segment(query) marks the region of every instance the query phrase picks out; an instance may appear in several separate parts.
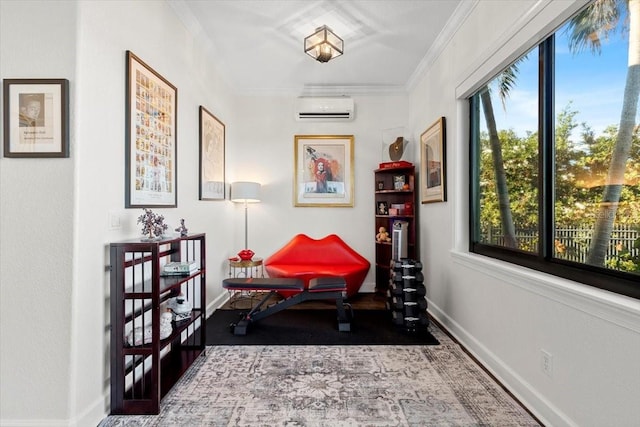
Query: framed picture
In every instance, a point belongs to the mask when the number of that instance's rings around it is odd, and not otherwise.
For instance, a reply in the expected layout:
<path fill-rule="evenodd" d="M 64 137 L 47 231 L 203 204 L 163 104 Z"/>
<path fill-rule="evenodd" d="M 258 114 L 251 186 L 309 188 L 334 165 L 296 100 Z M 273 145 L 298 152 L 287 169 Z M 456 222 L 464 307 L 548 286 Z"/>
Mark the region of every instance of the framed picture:
<path fill-rule="evenodd" d="M 150 207 L 177 207 L 176 145 L 177 123 L 177 89 L 165 79 L 131 52 L 126 51 L 126 141 L 125 208 Z"/>
<path fill-rule="evenodd" d="M 354 135 L 323 136 L 311 135 L 296 135 L 294 142 L 294 206 L 303 207 L 353 207 L 354 195 L 354 171 L 353 167 L 354 157 Z"/>
<path fill-rule="evenodd" d="M 376 215 L 389 215 L 388 203 L 385 201 L 378 201 L 376 207 Z"/>
<path fill-rule="evenodd" d="M 445 118 L 441 117 L 421 134 L 420 142 L 421 144 L 421 162 L 420 166 L 421 188 L 421 203 L 441 202 L 446 201 L 446 159 Z"/>
<path fill-rule="evenodd" d="M 4 157 L 69 157 L 69 82 L 65 79 L 5 79 L 3 83 L 4 115 L 3 123 L 4 129 Z"/>
<path fill-rule="evenodd" d="M 401 190 L 405 189 L 406 179 L 405 175 L 395 175 L 394 178 L 394 190 Z"/>
<path fill-rule="evenodd" d="M 200 185 L 199 194 L 199 200 L 225 200 L 225 125 L 205 108 L 201 105 L 199 108 L 199 145 L 200 149 L 199 182 Z"/>

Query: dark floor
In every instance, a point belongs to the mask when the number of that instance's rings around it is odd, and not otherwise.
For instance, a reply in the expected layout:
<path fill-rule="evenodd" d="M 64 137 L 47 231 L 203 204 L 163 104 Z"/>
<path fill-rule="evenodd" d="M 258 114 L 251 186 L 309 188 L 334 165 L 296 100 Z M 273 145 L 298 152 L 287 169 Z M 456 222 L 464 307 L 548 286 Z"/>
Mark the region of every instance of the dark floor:
<path fill-rule="evenodd" d="M 386 296 L 378 293 L 360 293 L 350 298 L 346 301 L 356 310 L 368 310 L 385 309 Z M 231 296 L 229 301 L 220 309 L 250 309 L 263 299 L 266 294 L 258 292 L 247 293 L 245 292 L 236 292 Z M 317 301 L 306 301 L 288 308 L 290 309 L 328 309 L 335 308 L 335 300 L 319 300 Z M 266 304 L 270 305 L 279 301 L 283 298 L 277 294 L 270 298 Z"/>

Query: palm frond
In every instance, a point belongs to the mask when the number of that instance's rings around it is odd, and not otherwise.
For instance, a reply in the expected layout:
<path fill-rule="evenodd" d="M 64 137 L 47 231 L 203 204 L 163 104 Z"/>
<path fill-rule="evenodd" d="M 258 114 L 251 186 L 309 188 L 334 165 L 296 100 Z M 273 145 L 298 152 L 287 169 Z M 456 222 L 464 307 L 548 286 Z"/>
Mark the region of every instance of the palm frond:
<path fill-rule="evenodd" d="M 617 23 L 621 16 L 623 9 L 627 4 L 627 0 L 596 0 L 570 20 L 567 29 L 569 45 L 570 50 L 575 53 L 588 49 L 593 53 L 600 54 L 602 46 L 601 39 L 608 37 L 609 33 L 615 30 Z"/>
<path fill-rule="evenodd" d="M 495 81 L 498 91 L 498 96 L 502 104 L 503 109 L 506 111 L 506 101 L 512 88 L 516 86 L 516 84 L 519 72 L 519 64 L 528 59 L 528 54 L 525 54 L 504 70 L 496 77 Z"/>
<path fill-rule="evenodd" d="M 506 111 L 506 100 L 508 97 L 511 90 L 516 84 L 517 78 L 519 72 L 518 65 L 526 56 L 519 58 L 516 62 L 506 69 L 498 76 L 497 80 L 498 90 L 498 94 L 503 107 Z"/>

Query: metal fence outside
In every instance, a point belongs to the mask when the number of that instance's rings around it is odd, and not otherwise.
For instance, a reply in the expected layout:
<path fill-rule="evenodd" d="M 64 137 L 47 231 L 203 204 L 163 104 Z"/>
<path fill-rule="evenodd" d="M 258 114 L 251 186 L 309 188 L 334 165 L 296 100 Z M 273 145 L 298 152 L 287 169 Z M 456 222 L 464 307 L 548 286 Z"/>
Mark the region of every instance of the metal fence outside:
<path fill-rule="evenodd" d="M 585 262 L 591 241 L 592 229 L 573 227 L 557 227 L 555 234 L 555 257 L 563 259 L 583 263 Z M 628 250 L 632 257 L 640 257 L 640 245 L 636 245 L 636 241 L 640 238 L 640 226 L 622 225 L 616 225 L 613 229 L 606 256 L 607 260 L 617 258 L 622 255 L 623 251 Z M 536 252 L 538 243 L 538 229 L 516 229 L 516 237 L 519 249 Z M 504 237 L 500 227 L 493 227 L 481 236 L 483 242 L 504 246 Z"/>

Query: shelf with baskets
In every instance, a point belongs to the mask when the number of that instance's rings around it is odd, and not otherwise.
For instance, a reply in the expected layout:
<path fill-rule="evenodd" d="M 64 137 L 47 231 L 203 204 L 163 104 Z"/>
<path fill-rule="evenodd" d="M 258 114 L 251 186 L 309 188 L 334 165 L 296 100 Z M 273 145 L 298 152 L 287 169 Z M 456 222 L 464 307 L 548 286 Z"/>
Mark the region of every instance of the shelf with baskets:
<path fill-rule="evenodd" d="M 376 292 L 385 293 L 389 285 L 391 263 L 396 249 L 403 257 L 418 258 L 418 241 L 417 194 L 416 187 L 418 183 L 414 166 L 412 164 L 399 167 L 382 168 L 374 170 L 375 187 L 375 233 L 379 233 L 381 227 L 385 227 L 389 237 L 388 241 L 375 238 L 375 246 Z M 393 241 L 394 235 L 403 239 L 395 239 L 399 246 L 394 248 Z"/>
<path fill-rule="evenodd" d="M 150 241 L 130 240 L 110 244 L 111 322 L 111 414 L 159 414 L 161 400 L 192 364 L 205 351 L 206 300 L 205 234 L 194 234 L 187 236 Z M 174 274 L 163 276 L 163 268 L 170 262 L 181 262 L 187 264 L 195 264 L 195 268 L 182 275 Z"/>

